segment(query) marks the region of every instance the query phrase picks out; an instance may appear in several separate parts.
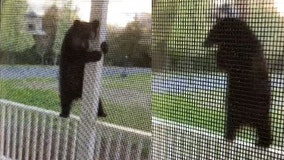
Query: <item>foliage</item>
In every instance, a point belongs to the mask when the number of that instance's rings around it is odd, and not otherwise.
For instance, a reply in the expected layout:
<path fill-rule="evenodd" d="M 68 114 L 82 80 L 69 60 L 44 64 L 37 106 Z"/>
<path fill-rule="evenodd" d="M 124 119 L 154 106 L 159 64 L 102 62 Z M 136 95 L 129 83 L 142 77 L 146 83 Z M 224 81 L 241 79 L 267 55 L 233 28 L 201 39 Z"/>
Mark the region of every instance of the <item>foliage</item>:
<path fill-rule="evenodd" d="M 273 0 L 266 0 L 266 3 L 255 3 L 251 2 L 248 4 L 250 8 L 254 8 L 250 12 L 248 16 L 248 22 L 251 28 L 255 33 L 260 41 L 263 47 L 264 53 L 266 56 L 267 61 L 269 65 L 269 68 L 274 72 L 281 71 L 280 67 L 284 65 L 284 60 L 283 62 L 284 54 L 284 43 L 283 38 L 284 34 L 283 30 L 284 26 L 284 17 L 281 17 L 279 13 L 277 12 L 275 7 L 273 6 L 274 2 Z"/>
<path fill-rule="evenodd" d="M 56 36 L 53 47 L 54 51 L 55 51 L 56 57 L 60 56 L 61 48 L 65 34 L 72 24 L 75 19 L 79 17 L 76 14 L 76 10 L 71 9 L 70 7 L 73 1 L 69 0 L 65 4 L 61 11 L 60 9 L 60 13 L 58 16 L 57 27 Z"/>
<path fill-rule="evenodd" d="M 1 40 L 0 47 L 2 52 L 4 51 L 8 53 L 11 53 L 20 52 L 28 48 L 32 47 L 33 44 L 32 35 L 28 34 L 25 30 L 25 26 L 24 22 L 25 22 L 24 16 L 26 12 L 27 8 L 27 4 L 26 0 L 18 0 L 16 1 L 12 0 L 8 0 L 3 2 L 1 14 L 1 27 L 0 31 L 1 35 Z M 5 55 L 8 56 L 8 54 Z"/>
<path fill-rule="evenodd" d="M 1 26 L 0 33 L 1 31 L 0 56 L 0 63 L 17 64 L 56 64 L 58 60 L 57 58 L 60 53 L 61 46 L 65 33 L 71 24 L 74 19 L 77 18 L 76 14 L 76 10 L 71 9 L 72 1 L 70 0 L 64 2 L 64 8 L 58 8 L 54 5 L 47 9 L 43 17 L 43 29 L 47 34 L 47 36 L 41 37 L 36 37 L 27 32 L 25 28 L 25 16 L 27 9 L 28 5 L 26 0 L 19 0 L 15 1 L 11 0 L 7 0 L 3 2 L 1 13 Z"/>
<path fill-rule="evenodd" d="M 108 64 L 116 66 L 128 66 L 147 67 L 151 67 L 151 47 L 150 49 L 151 43 L 151 27 L 147 24 L 150 22 L 145 21 L 143 22 L 144 17 L 140 18 L 142 19 L 135 18 L 134 21 L 128 23 L 126 27 L 122 29 L 122 28 L 112 26 L 108 26 L 107 42 L 111 48 L 109 49 L 110 53 L 106 57 L 105 61 Z M 149 15 L 145 15 L 145 20 L 151 16 Z"/>
<path fill-rule="evenodd" d="M 37 55 L 40 55 L 41 59 L 41 64 L 55 64 L 55 56 L 56 56 L 54 51 L 53 48 L 56 35 L 57 28 L 58 14 L 58 7 L 57 9 L 56 5 L 52 5 L 51 7 L 47 9 L 43 17 L 42 18 L 42 26 L 44 31 L 45 31 L 46 34 L 47 35 L 38 37 L 39 36 L 35 35 L 33 37 L 35 41 L 35 45 L 34 45 L 36 52 Z"/>
<path fill-rule="evenodd" d="M 180 68 L 184 71 L 188 71 L 192 72 L 198 70 L 203 70 L 212 71 L 216 70 L 215 63 L 215 48 L 204 48 L 203 43 L 208 31 L 213 24 L 214 23 L 211 18 L 211 14 L 214 8 L 210 2 L 205 0 L 198 0 L 189 1 L 185 0 L 175 1 L 160 1 L 156 1 L 153 11 L 153 52 L 160 57 L 156 57 L 158 62 L 163 57 L 167 57 L 167 66 L 174 70 L 179 70 Z M 282 37 L 283 39 L 284 18 L 279 15 L 273 5 L 275 1 L 271 0 L 267 0 L 266 3 L 247 2 L 248 14 L 248 24 L 258 37 L 262 44 L 271 69 L 279 70 L 279 65 L 284 65 L 283 60 L 283 45 Z"/>

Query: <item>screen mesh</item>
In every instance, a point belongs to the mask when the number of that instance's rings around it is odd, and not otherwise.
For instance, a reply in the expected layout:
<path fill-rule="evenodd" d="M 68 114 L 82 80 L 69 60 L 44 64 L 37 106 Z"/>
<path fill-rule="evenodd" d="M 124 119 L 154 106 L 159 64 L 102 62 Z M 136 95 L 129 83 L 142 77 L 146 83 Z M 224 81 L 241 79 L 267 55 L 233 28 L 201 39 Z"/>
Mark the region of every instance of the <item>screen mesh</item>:
<path fill-rule="evenodd" d="M 92 154 L 93 159 L 151 159 L 151 42 L 151 1 L 138 1 L 112 0 L 107 1 L 75 0 L 1 0 L 0 56 L 0 159 L 24 159 L 28 160 L 41 159 L 47 160 L 52 159 L 87 159 Z M 102 78 L 100 87 L 86 94 L 86 103 L 80 98 L 83 87 L 75 88 L 82 83 L 83 62 L 97 61 L 98 53 L 91 51 L 91 42 L 95 38 L 108 43 L 108 51 L 104 56 L 104 63 L 102 69 Z M 90 104 L 94 100 L 93 93 L 100 93 L 100 98 L 106 117 L 99 115 L 98 120 L 90 126 L 81 123 L 82 118 L 88 119 L 87 115 L 80 114 L 85 104 Z M 62 118 L 58 115 L 67 116 L 68 111 L 62 113 L 60 106 L 67 101 L 68 97 L 73 96 L 71 115 L 67 118 Z M 99 17 L 101 29 L 96 32 L 100 37 L 92 37 L 96 28 L 83 22 L 89 22 L 94 17 Z M 83 144 L 81 140 L 90 135 L 95 130 L 96 134 L 88 140 L 91 144 Z M 84 153 L 85 148 L 92 146 L 94 141 L 94 146 L 92 153 Z M 85 132 L 80 131 L 82 125 L 89 126 Z M 86 80 L 86 84 L 91 85 L 98 82 Z M 103 4 L 108 4 L 103 8 L 95 8 Z M 95 11 L 102 9 L 101 13 Z M 99 50 L 103 50 L 102 46 Z"/>
<path fill-rule="evenodd" d="M 152 109 L 153 113 L 152 122 L 152 143 L 153 159 L 202 159 L 283 159 L 283 120 L 282 101 L 283 84 L 282 80 L 283 30 L 283 1 L 266 0 L 252 1 L 235 0 L 227 1 L 185 0 L 176 1 L 172 0 L 154 0 L 153 4 L 152 45 L 153 58 L 152 93 Z"/>
<path fill-rule="evenodd" d="M 280 0 L 177 0 L 111 0 L 107 1 L 95 0 L 2 0 L 0 11 L 0 159 L 97 159 L 158 159 L 284 159 L 283 123 L 283 63 L 284 3 Z M 76 88 L 84 74 L 99 76 L 101 70 L 101 83 L 95 88 L 80 98 L 83 87 Z M 84 72 L 85 63 L 98 61 L 98 52 L 93 50 L 100 50 L 107 53 L 103 56 L 103 67 L 95 68 L 94 73 Z M 61 105 L 65 95 L 73 96 L 71 113 L 68 118 L 68 110 L 62 114 Z M 93 103 L 98 104 L 90 114 L 83 109 Z M 84 85 L 89 86 L 100 83 L 86 78 Z M 101 26 L 99 31 L 96 27 L 97 23 L 89 20 L 97 16 Z M 101 44 L 91 43 L 98 41 L 108 43 L 108 50 Z M 71 40 L 64 41 L 68 35 L 72 35 Z M 95 99 L 94 93 L 100 93 Z M 72 29 L 78 29 L 71 34 Z M 101 113 L 103 109 L 107 116 Z M 96 120 L 96 111 L 99 116 Z"/>

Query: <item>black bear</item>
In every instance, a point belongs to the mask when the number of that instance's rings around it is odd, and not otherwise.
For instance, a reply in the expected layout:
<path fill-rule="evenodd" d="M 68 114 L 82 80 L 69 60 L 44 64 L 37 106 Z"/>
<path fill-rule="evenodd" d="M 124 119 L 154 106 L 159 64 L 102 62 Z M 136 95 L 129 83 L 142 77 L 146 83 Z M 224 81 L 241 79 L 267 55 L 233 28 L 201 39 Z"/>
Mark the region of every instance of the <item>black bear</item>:
<path fill-rule="evenodd" d="M 211 30 L 209 32 L 205 41 L 205 45 L 208 46 L 217 45 L 218 49 L 216 54 L 217 64 L 217 68 L 227 73 L 227 86 L 226 109 L 226 121 L 225 138 L 230 141 L 234 140 L 238 129 L 245 125 L 249 125 L 255 128 L 257 133 L 258 139 L 257 144 L 258 146 L 267 147 L 272 143 L 271 127 L 269 115 L 270 103 L 270 83 L 263 52 L 261 45 L 257 38 L 247 24 L 243 21 L 237 18 L 223 18 L 218 20 Z"/>
<path fill-rule="evenodd" d="M 104 41 L 101 45 L 101 51 L 91 51 L 89 44 L 91 40 L 95 38 L 99 28 L 99 21 L 96 20 L 90 23 L 86 22 L 82 22 L 76 19 L 73 24 L 70 28 L 66 33 L 61 49 L 61 53 L 59 69 L 59 88 L 60 94 L 61 110 L 60 117 L 69 117 L 71 108 L 72 101 L 76 99 L 81 98 L 82 94 L 83 79 L 84 69 L 85 64 L 89 62 L 95 62 L 100 60 L 102 56 L 102 52 L 107 54 L 108 46 Z M 99 99 L 98 116 L 105 117 L 106 115 L 103 110 L 101 99 Z"/>

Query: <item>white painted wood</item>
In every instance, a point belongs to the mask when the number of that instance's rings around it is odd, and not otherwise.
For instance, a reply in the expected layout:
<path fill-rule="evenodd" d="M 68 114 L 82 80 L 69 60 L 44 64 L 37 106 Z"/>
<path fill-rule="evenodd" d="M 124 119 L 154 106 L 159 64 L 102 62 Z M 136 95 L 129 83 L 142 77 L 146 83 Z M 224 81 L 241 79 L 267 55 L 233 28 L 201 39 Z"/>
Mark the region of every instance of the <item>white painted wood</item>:
<path fill-rule="evenodd" d="M 33 118 L 33 123 L 32 130 L 33 130 L 32 134 L 31 143 L 32 147 L 31 152 L 31 159 L 29 160 L 36 160 L 36 156 L 37 146 L 38 148 L 37 143 L 38 141 L 36 140 L 38 139 L 33 137 L 38 137 L 38 134 L 39 114 L 37 113 L 32 114 L 34 115 Z"/>
<path fill-rule="evenodd" d="M 46 141 L 47 144 L 46 149 L 46 155 L 45 159 L 48 160 L 52 159 L 51 158 L 51 152 L 53 140 L 52 139 L 53 131 L 53 127 L 54 121 L 53 117 L 48 115 L 48 121 L 49 125 L 48 123 L 47 133 L 48 131 Z"/>
<path fill-rule="evenodd" d="M 55 147 L 54 145 L 55 149 L 54 151 L 54 155 L 53 159 L 55 160 L 58 160 L 59 158 L 59 152 L 60 142 L 60 138 L 62 126 L 61 123 L 62 125 L 62 118 L 59 118 L 57 122 L 57 126 L 55 134 L 56 134 L 55 139 Z"/>
<path fill-rule="evenodd" d="M 23 153 L 23 147 L 24 145 L 23 146 L 24 141 L 23 143 L 24 139 L 24 127 L 25 119 L 24 121 L 25 115 L 25 113 L 22 109 L 20 112 L 20 120 L 19 135 L 19 139 L 18 154 L 18 160 L 22 160 L 23 156 L 22 157 Z"/>
<path fill-rule="evenodd" d="M 6 110 L 6 105 L 2 105 L 0 106 L 1 108 L 1 113 L 0 118 L 1 116 L 0 129 L 0 143 L 1 141 L 0 146 L 0 156 L 3 155 L 4 155 L 4 146 L 5 142 L 4 144 L 5 136 L 5 128 L 6 120 L 5 122 Z"/>
<path fill-rule="evenodd" d="M 12 110 L 13 114 L 12 127 L 13 125 L 12 134 L 12 146 L 11 155 L 12 159 L 16 159 L 16 145 L 17 141 L 18 129 L 17 131 L 18 123 L 18 110 L 17 108 L 13 108 Z"/>
<path fill-rule="evenodd" d="M 30 139 L 31 135 L 30 137 L 31 131 L 31 112 L 27 112 L 27 121 L 25 126 L 26 128 L 25 134 L 24 134 L 26 138 L 25 145 L 25 160 L 29 160 L 30 150 L 30 145 L 31 137 Z"/>
<path fill-rule="evenodd" d="M 2 127 L 1 133 L 3 137 L 1 137 L 0 146 L 4 147 L 8 146 L 13 147 L 15 140 L 19 140 L 17 148 L 17 155 L 23 155 L 23 157 L 19 156 L 16 157 L 17 160 L 25 159 L 26 160 L 39 159 L 50 160 L 48 159 L 57 160 L 65 159 L 68 154 L 68 159 L 75 160 L 75 154 L 79 118 L 75 116 L 70 116 L 70 118 L 66 120 L 58 117 L 58 113 L 52 111 L 48 111 L 35 107 L 0 99 L 1 116 L 0 119 L 0 127 Z M 119 155 L 125 155 L 121 153 L 125 151 L 121 143 L 121 142 L 126 140 L 127 146 L 125 146 L 127 151 L 126 160 L 131 158 L 130 155 L 132 153 L 141 156 L 143 145 L 150 141 L 151 133 L 149 133 L 112 124 L 104 122 L 97 121 L 95 125 L 99 132 L 96 136 L 95 153 L 95 160 L 105 156 L 109 159 L 119 158 Z M 6 159 L 4 160 L 12 159 L 14 149 L 10 149 L 9 154 L 6 154 L 8 150 L 6 150 L 0 154 L 0 159 Z M 15 131 L 15 126 L 18 126 L 16 134 L 11 133 Z M 133 147 L 137 143 L 139 147 Z M 39 137 L 39 141 L 35 137 L 33 136 Z M 101 156 L 101 152 L 106 154 L 102 155 Z M 134 149 L 137 153 L 133 153 Z M 13 122 L 18 121 L 17 124 Z M 146 156 L 151 157 L 151 155 L 147 155 Z M 106 147 L 101 148 L 102 146 Z"/>
<path fill-rule="evenodd" d="M 45 138 L 45 134 L 46 130 L 45 132 L 46 126 L 46 115 L 39 115 L 41 118 L 41 122 L 39 128 L 40 126 L 40 140 L 38 148 L 39 148 L 39 154 L 37 159 L 39 160 L 43 160 L 44 150 Z"/>
<path fill-rule="evenodd" d="M 62 148 L 61 152 L 62 154 L 61 160 L 66 160 L 67 156 L 68 152 L 67 154 L 68 146 L 69 132 L 70 120 L 69 118 L 67 119 L 62 120 L 64 121 L 63 127 L 64 126 L 65 131 L 63 139 Z"/>
<path fill-rule="evenodd" d="M 119 160 L 120 159 L 121 145 L 122 138 L 123 134 L 123 132 L 119 132 L 117 140 L 116 144 L 117 142 L 117 144 L 115 152 L 116 152 L 115 156 L 115 160 Z"/>
<path fill-rule="evenodd" d="M 72 127 L 74 127 L 73 132 L 73 134 L 72 139 L 73 137 L 71 144 L 70 159 L 71 160 L 75 160 L 75 155 L 76 151 L 75 153 L 76 145 L 77 137 L 78 123 L 77 121 L 73 121 L 74 126 Z"/>
<path fill-rule="evenodd" d="M 232 143 L 225 140 L 222 135 L 212 132 L 212 131 L 175 122 L 154 117 L 152 119 L 152 142 L 154 146 L 152 156 L 154 160 L 159 159 L 177 159 L 205 159 L 205 156 L 210 155 L 209 159 L 237 159 L 246 157 L 248 159 L 271 159 L 273 157 L 278 157 L 275 159 L 282 159 L 284 156 L 284 148 L 273 146 L 267 149 L 263 149 L 255 146 L 252 142 L 248 142 L 241 139 L 237 139 Z M 208 148 L 204 145 L 205 143 L 211 145 Z M 189 147 L 185 147 L 186 144 Z"/>
<path fill-rule="evenodd" d="M 127 140 L 126 154 L 126 156 L 125 160 L 130 160 L 131 150 L 133 141 L 131 137 L 130 136 Z"/>
<path fill-rule="evenodd" d="M 107 139 L 105 152 L 104 159 L 106 160 L 110 160 L 110 155 L 111 141 L 112 139 L 111 138 L 113 137 L 109 136 L 108 135 Z"/>
<path fill-rule="evenodd" d="M 82 101 L 82 105 L 80 114 L 80 118 L 81 122 L 79 126 L 78 135 L 77 152 L 76 159 L 81 160 L 89 160 L 93 159 L 94 155 L 95 146 L 96 140 L 96 131 L 95 126 L 97 115 L 97 111 L 98 101 L 100 93 L 101 80 L 101 76 L 103 61 L 103 55 L 102 58 L 99 62 L 85 64 L 83 86 Z M 91 10 L 90 21 L 96 20 L 100 20 L 100 29 L 97 37 L 93 45 L 95 49 L 100 50 L 100 44 L 105 40 L 106 20 L 107 16 L 108 0 L 92 0 Z"/>
<path fill-rule="evenodd" d="M 10 107 L 8 107 L 7 112 L 7 123 L 6 134 L 5 143 L 6 141 L 5 148 L 6 150 L 5 155 L 10 156 L 10 152 L 11 140 L 11 126 L 12 128 L 11 124 L 12 124 L 11 120 L 12 112 L 12 108 Z"/>

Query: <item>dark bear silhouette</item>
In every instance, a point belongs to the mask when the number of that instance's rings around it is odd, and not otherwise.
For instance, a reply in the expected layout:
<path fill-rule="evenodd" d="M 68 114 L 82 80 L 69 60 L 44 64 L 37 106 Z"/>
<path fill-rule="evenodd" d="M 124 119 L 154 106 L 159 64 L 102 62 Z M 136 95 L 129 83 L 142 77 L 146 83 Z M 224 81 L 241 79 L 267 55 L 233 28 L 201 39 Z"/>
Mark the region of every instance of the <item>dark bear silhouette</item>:
<path fill-rule="evenodd" d="M 216 56 L 217 62 L 217 68 L 227 73 L 228 78 L 227 83 L 226 112 L 226 125 L 225 138 L 231 141 L 235 139 L 236 133 L 239 128 L 244 125 L 249 125 L 255 128 L 257 132 L 258 139 L 257 146 L 268 147 L 272 143 L 270 117 L 269 119 L 270 97 L 270 84 L 267 70 L 262 48 L 260 43 L 257 38 L 245 22 L 237 18 L 224 18 L 217 21 L 217 22 L 209 32 L 204 44 L 207 46 L 211 46 L 215 44 L 218 48 Z"/>
<path fill-rule="evenodd" d="M 82 94 L 83 79 L 84 69 L 85 64 L 89 62 L 95 62 L 100 60 L 102 55 L 101 51 L 90 51 L 89 41 L 95 38 L 96 35 L 99 28 L 99 21 L 96 20 L 90 23 L 84 22 L 78 21 L 80 20 L 75 20 L 73 24 L 70 28 L 66 33 L 62 46 L 61 51 L 61 55 L 59 69 L 59 84 L 60 92 L 61 110 L 60 117 L 69 117 L 72 101 L 76 99 L 81 98 Z M 99 99 L 98 116 L 105 117 L 106 115 L 103 110 L 101 99 Z M 108 49 L 107 45 L 104 41 L 101 45 L 101 49 L 103 53 L 107 53 Z"/>

